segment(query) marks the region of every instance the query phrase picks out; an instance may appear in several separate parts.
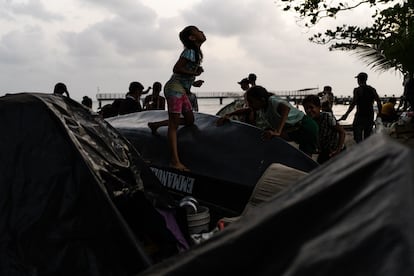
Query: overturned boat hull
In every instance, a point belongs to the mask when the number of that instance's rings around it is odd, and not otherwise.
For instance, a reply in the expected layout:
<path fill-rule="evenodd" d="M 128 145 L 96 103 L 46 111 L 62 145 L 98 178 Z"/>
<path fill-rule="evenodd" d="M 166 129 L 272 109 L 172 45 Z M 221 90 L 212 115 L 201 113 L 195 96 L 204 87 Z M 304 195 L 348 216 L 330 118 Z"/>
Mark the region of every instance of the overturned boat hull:
<path fill-rule="evenodd" d="M 151 169 L 169 191 L 178 196 L 192 195 L 202 203 L 226 215 L 237 215 L 241 213 L 257 181 L 270 164 L 279 163 L 306 172 L 310 171 L 318 166 L 316 162 L 300 151 L 282 139 L 276 138 L 267 141 L 261 140 L 261 130 L 253 126 L 236 121 L 232 121 L 220 127 L 216 126 L 217 116 L 195 112 L 195 125 L 187 127 L 180 127 L 177 132 L 178 138 L 178 148 L 181 161 L 189 168 L 190 172 L 177 171 L 169 166 L 170 156 L 167 137 L 167 127 L 158 128 L 159 135 L 153 135 L 148 127 L 148 123 L 167 119 L 169 114 L 165 111 L 145 111 L 107 119 L 109 123 L 127 138 L 149 164 Z"/>

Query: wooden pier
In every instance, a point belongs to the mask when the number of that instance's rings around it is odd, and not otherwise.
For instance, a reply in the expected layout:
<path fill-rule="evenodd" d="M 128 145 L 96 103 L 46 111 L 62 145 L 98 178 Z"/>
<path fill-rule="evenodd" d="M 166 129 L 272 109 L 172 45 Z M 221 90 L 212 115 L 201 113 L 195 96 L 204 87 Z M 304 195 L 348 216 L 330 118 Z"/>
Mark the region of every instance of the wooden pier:
<path fill-rule="evenodd" d="M 296 105 L 300 105 L 304 97 L 308 95 L 316 95 L 320 92 L 320 88 L 305 88 L 307 89 L 294 90 L 290 90 L 268 91 L 283 98 L 290 102 L 294 103 Z M 238 92 L 224 91 L 222 92 L 194 92 L 198 99 L 218 99 L 221 106 L 224 99 L 241 99 L 244 93 L 242 91 Z M 103 102 L 108 102 L 112 103 L 116 99 L 121 99 L 125 98 L 126 93 L 99 93 L 95 95 L 99 105 L 98 110 L 102 107 Z M 335 104 L 349 105 L 352 100 L 352 96 L 344 96 L 335 96 Z M 385 103 L 389 97 L 380 97 L 382 103 Z M 149 93 L 141 96 L 141 100 L 143 101 L 144 97 L 151 94 Z"/>
<path fill-rule="evenodd" d="M 317 94 L 320 90 L 317 88 L 308 88 L 306 89 L 296 90 L 272 91 L 268 91 L 282 97 L 288 100 L 300 103 L 303 98 L 308 95 L 313 94 Z M 223 103 L 223 99 L 229 99 L 227 98 L 235 99 L 239 99 L 243 97 L 244 92 L 240 91 L 241 92 L 231 92 L 226 91 L 222 92 L 194 92 L 198 99 L 218 99 L 221 106 Z M 125 98 L 125 93 L 99 93 L 95 95 L 99 105 L 99 110 L 102 106 L 102 102 L 111 102 L 116 99 L 120 99 Z M 144 94 L 146 95 L 142 95 L 141 100 L 143 100 L 148 94 Z"/>

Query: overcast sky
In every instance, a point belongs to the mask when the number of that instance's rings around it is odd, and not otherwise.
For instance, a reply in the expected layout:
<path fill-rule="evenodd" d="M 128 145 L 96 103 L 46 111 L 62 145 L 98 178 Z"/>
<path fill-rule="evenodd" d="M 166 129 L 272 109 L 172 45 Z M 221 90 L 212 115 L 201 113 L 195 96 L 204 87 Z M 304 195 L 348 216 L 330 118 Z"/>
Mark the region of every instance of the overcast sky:
<path fill-rule="evenodd" d="M 0 0 L 0 94 L 30 91 L 51 93 L 56 82 L 65 82 L 73 99 L 80 100 L 85 94 L 94 99 L 98 90 L 102 93 L 126 93 L 130 81 L 139 81 L 145 86 L 151 86 L 154 81 L 166 82 L 171 74 L 172 68 L 182 49 L 182 45 L 178 38 L 178 32 L 187 25 L 195 25 L 205 32 L 207 40 L 202 47 L 204 55 L 203 65 L 205 72 L 199 77 L 205 80 L 203 87 L 193 89 L 197 92 L 212 91 L 240 91 L 237 81 L 254 71 L 258 77 L 257 82 L 272 91 L 291 90 L 331 85 L 336 95 L 351 95 L 356 83 L 354 76 L 362 70 L 369 74 L 368 83 L 375 87 L 380 95 L 400 95 L 402 91 L 402 77 L 396 72 L 378 73 L 371 70 L 356 55 L 346 52 L 330 52 L 327 47 L 310 43 L 307 38 L 318 29 L 305 30 L 290 13 L 283 12 L 278 2 L 273 0 L 116 0 Z M 360 20 L 368 17 L 362 12 L 355 11 L 346 16 L 346 20 Z M 323 25 L 332 24 L 326 20 Z"/>

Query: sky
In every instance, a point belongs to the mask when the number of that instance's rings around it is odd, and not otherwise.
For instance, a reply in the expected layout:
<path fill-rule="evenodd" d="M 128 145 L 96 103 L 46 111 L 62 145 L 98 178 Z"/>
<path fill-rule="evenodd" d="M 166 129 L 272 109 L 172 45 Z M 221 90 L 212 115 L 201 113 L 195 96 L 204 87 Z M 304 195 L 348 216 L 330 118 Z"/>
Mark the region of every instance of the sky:
<path fill-rule="evenodd" d="M 331 85 L 336 96 L 349 96 L 357 85 L 355 77 L 361 71 L 369 73 L 368 83 L 377 89 L 380 96 L 393 94 L 397 96 L 402 95 L 402 77 L 398 72 L 392 71 L 381 73 L 372 70 L 356 55 L 349 52 L 329 51 L 327 46 L 312 44 L 308 39 L 314 33 L 330 26 L 335 26 L 341 22 L 366 24 L 368 10 L 353 11 L 332 21 L 326 20 L 314 28 L 306 29 L 295 14 L 283 11 L 280 1 L 270 0 L 63 0 L 54 1 L 37 0 L 0 0 L 0 97 L 7 93 L 36 92 L 51 93 L 56 82 L 65 82 L 72 98 L 79 100 L 86 95 L 94 99 L 97 93 L 126 93 L 131 81 L 140 81 L 146 88 L 156 81 L 166 83 L 183 47 L 177 35 L 186 25 L 195 25 L 205 33 L 207 40 L 202 46 L 204 73 L 199 77 L 206 82 L 199 88 L 194 88 L 193 92 L 229 92 L 240 91 L 239 81 L 250 73 L 257 74 L 257 83 L 272 91 L 281 91 L 314 88 L 322 89 L 326 85 Z"/>

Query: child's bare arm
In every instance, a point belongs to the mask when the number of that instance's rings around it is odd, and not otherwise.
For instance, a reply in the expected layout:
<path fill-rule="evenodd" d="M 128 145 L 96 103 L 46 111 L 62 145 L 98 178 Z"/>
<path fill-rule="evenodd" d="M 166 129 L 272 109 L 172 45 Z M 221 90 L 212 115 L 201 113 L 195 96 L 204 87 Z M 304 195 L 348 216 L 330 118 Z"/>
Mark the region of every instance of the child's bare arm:
<path fill-rule="evenodd" d="M 277 106 L 277 110 L 274 111 L 280 113 L 281 119 L 279 125 L 277 126 L 273 129 L 268 129 L 264 131 L 262 136 L 264 140 L 270 139 L 274 136 L 278 137 L 282 135 L 283 130 L 290 111 L 290 107 L 287 105 L 282 103 Z"/>
<path fill-rule="evenodd" d="M 277 108 L 278 113 L 280 114 L 281 118 L 279 126 L 275 129 L 275 133 L 277 133 L 276 137 L 277 136 L 280 136 L 283 130 L 286 123 L 287 118 L 290 111 L 290 107 L 288 105 L 284 104 L 279 104 Z"/>
<path fill-rule="evenodd" d="M 231 116 L 247 114 L 252 111 L 251 110 L 248 106 L 247 108 L 244 108 L 238 109 L 221 117 L 216 121 L 216 125 L 219 126 L 223 125 L 225 122 L 229 121 Z"/>

